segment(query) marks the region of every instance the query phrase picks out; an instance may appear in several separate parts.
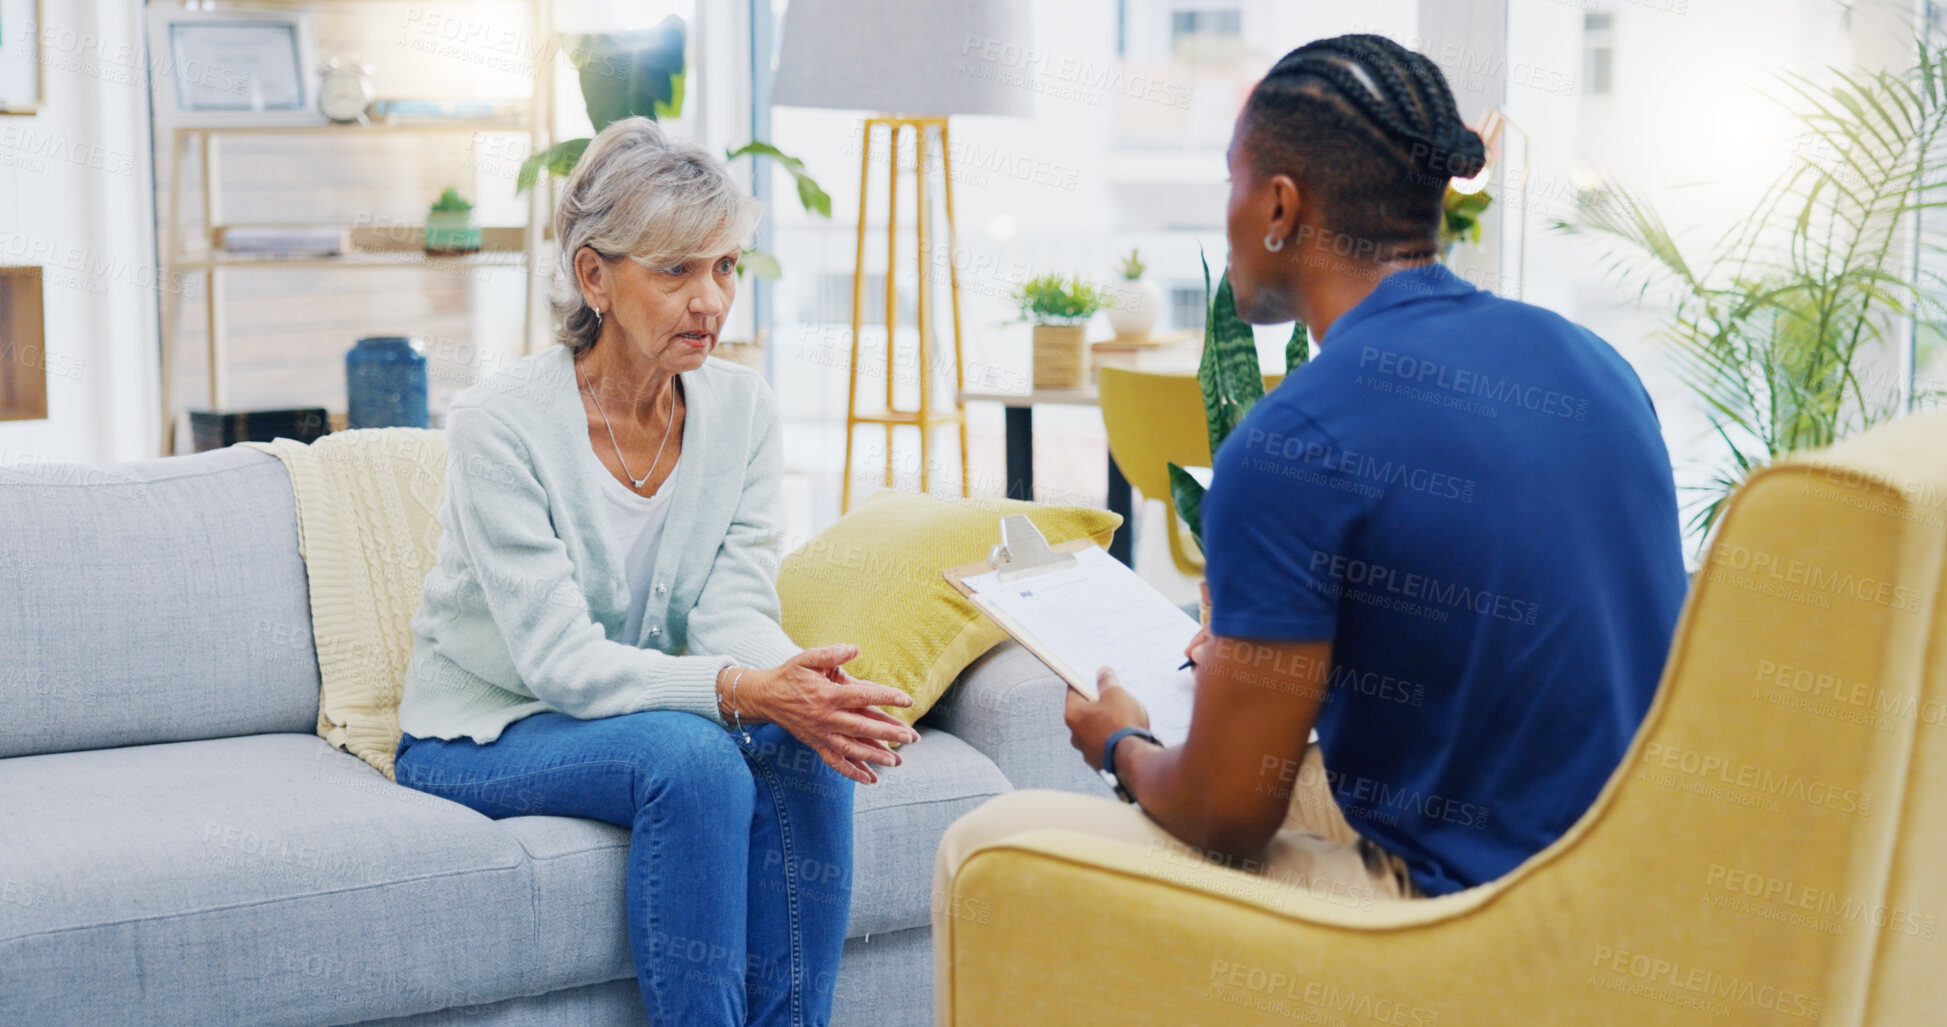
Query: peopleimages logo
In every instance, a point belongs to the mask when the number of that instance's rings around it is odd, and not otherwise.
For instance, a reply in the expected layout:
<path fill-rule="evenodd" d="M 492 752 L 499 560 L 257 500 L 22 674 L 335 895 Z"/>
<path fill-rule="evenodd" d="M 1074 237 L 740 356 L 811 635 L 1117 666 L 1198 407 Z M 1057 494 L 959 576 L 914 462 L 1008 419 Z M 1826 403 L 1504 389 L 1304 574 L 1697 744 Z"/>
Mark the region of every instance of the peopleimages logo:
<path fill-rule="evenodd" d="M 1499 379 L 1480 373 L 1373 347 L 1362 347 L 1359 367 L 1418 385 L 1438 388 L 1480 399 L 1506 404 L 1578 421 L 1587 420 L 1589 400 L 1508 379 Z"/>
<path fill-rule="evenodd" d="M 1700 781 L 1719 783 L 1767 796 L 1790 799 L 1863 817 L 1869 814 L 1872 806 L 1872 795 L 1857 790 L 1714 755 L 1663 743 L 1650 743 L 1645 750 L 1641 762 L 1648 767 L 1674 771 Z"/>
<path fill-rule="evenodd" d="M 1937 918 L 1907 909 L 1872 903 L 1844 895 L 1832 889 L 1815 887 L 1753 871 L 1712 862 L 1707 872 L 1706 887 L 1821 916 L 1835 917 L 1842 922 L 1864 922 L 1875 928 L 1930 941 L 1936 936 Z"/>
<path fill-rule="evenodd" d="M 1436 497 L 1471 502 L 1477 487 L 1475 481 L 1417 466 L 1385 460 L 1325 443 L 1253 428 L 1247 433 L 1246 448 L 1286 460 L 1314 464 L 1325 470 L 1393 486 L 1399 486 Z"/>
<path fill-rule="evenodd" d="M 1351 584 L 1397 594 L 1434 605 L 1470 611 L 1532 626 L 1536 623 L 1539 607 L 1537 603 L 1449 582 L 1417 573 L 1401 573 L 1387 566 L 1316 550 L 1308 568 L 1315 577 L 1324 576 Z"/>
<path fill-rule="evenodd" d="M 1904 611 L 1918 610 L 1924 597 L 1918 590 L 1884 580 L 1855 575 L 1850 571 L 1831 569 L 1796 559 L 1782 560 L 1775 554 L 1760 551 L 1738 544 L 1720 542 L 1712 551 L 1711 562 L 1718 567 L 1769 578 L 1812 591 L 1842 595 Z"/>
<path fill-rule="evenodd" d="M 1184 110 L 1190 105 L 1191 89 L 1175 82 L 1140 74 L 1125 74 L 1119 65 L 1100 65 L 1073 57 L 1026 47 L 1004 40 L 969 34 L 963 43 L 959 70 L 981 78 L 1021 86 L 1061 98 L 1099 105 L 1103 94 L 1117 94 Z"/>
<path fill-rule="evenodd" d="M 1629 949 L 1622 946 L 1597 945 L 1591 965 L 1595 970 L 1619 975 L 1622 980 L 1662 986 L 1727 1003 L 1736 1003 L 1779 1014 L 1816 1021 L 1822 1013 L 1822 1000 L 1815 996 L 1718 972 L 1710 969 Z M 1614 988 L 1605 982 L 1592 979 L 1591 984 Z M 1731 1010 L 1725 1008 L 1710 1010 L 1727 1016 Z M 1644 996 L 1661 1000 L 1662 996 L 1651 994 Z"/>

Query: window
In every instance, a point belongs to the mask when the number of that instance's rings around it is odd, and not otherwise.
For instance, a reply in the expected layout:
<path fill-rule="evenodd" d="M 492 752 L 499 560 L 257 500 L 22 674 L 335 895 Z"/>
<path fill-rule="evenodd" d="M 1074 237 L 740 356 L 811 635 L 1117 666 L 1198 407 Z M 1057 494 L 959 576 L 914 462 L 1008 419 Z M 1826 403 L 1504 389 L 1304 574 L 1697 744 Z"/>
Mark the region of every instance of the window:
<path fill-rule="evenodd" d="M 1200 331 L 1204 321 L 1204 258 L 1214 279 L 1225 264 L 1226 148 L 1242 98 L 1281 55 L 1304 41 L 1369 27 L 1409 36 L 1416 29 L 1419 0 L 1372 0 L 1342 8 L 1284 0 L 1110 0 L 1099 4 L 1028 3 L 1037 53 L 1033 60 L 1005 49 L 988 59 L 994 79 L 1037 94 L 1032 118 L 955 118 L 951 127 L 956 240 L 948 249 L 942 215 L 929 227 L 931 320 L 939 404 L 951 403 L 953 319 L 948 271 L 958 280 L 961 351 L 968 387 L 1026 391 L 1032 378 L 1032 327 L 1023 321 L 1012 294 L 1021 281 L 1047 272 L 1118 284 L 1117 263 L 1137 248 L 1164 297 L 1156 331 Z M 788 106 L 775 108 L 767 140 L 802 160 L 834 198 L 831 220 L 804 215 L 781 174 L 769 210 L 779 264 L 771 354 L 784 433 L 788 530 L 808 536 L 836 519 L 844 483 L 845 415 L 851 393 L 851 298 L 857 239 L 860 112 Z M 1036 485 L 1047 493 L 1090 497 L 1102 489 L 1103 434 L 1099 413 L 1077 408 L 1036 412 Z M 867 280 L 860 347 L 859 412 L 868 416 L 881 409 L 885 387 L 886 164 L 875 143 L 868 195 Z M 914 185 L 910 173 L 901 182 L 895 286 L 900 307 L 895 385 L 902 409 L 916 406 L 918 273 Z M 969 403 L 970 466 L 976 493 L 996 494 L 1004 480 L 1004 414 L 998 403 Z M 857 445 L 883 447 L 885 434 L 863 427 L 854 435 L 854 502 L 879 483 L 884 459 L 859 461 Z M 942 430 L 927 458 L 946 462 L 931 484 L 949 491 L 958 483 L 958 448 Z M 900 488 L 917 487 L 918 432 L 895 432 Z M 1279 368 L 1289 325 L 1265 330 L 1264 367 Z M 929 203 L 941 204 L 945 180 L 930 157 Z M 1106 338 L 1112 327 L 1099 315 L 1090 338 Z M 1580 22 L 1562 25 L 1579 48 Z M 910 167 L 911 135 L 901 149 L 901 164 Z"/>
<path fill-rule="evenodd" d="M 1586 93 L 1593 95 L 1609 95 L 1613 90 L 1613 15 L 1608 13 L 1589 13 L 1584 16 L 1584 80 Z"/>
<path fill-rule="evenodd" d="M 812 279 L 812 287 L 803 290 L 798 309 L 798 320 L 810 324 L 849 324 L 852 318 L 853 276 L 850 271 L 827 271 L 818 273 Z M 883 271 L 869 271 L 865 279 L 863 323 L 883 325 L 885 316 L 885 289 L 886 277 Z M 916 317 L 916 302 L 913 290 L 908 284 L 896 298 L 902 318 Z"/>
<path fill-rule="evenodd" d="M 1173 286 L 1169 291 L 1169 305 L 1170 323 L 1178 330 L 1201 330 L 1204 326 L 1206 314 L 1204 289 L 1201 285 Z"/>
<path fill-rule="evenodd" d="M 1242 11 L 1238 9 L 1217 9 L 1213 10 L 1179 10 L 1171 12 L 1171 51 L 1179 60 L 1224 60 L 1242 49 Z"/>

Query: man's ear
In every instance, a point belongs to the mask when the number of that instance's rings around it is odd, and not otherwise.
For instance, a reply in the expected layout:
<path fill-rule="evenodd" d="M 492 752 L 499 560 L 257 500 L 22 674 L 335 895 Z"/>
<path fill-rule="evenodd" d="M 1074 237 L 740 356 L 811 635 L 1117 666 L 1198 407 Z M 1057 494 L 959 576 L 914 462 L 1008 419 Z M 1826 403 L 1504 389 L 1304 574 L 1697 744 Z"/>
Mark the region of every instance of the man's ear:
<path fill-rule="evenodd" d="M 606 281 L 608 269 L 603 261 L 592 247 L 583 246 L 575 253 L 574 266 L 579 288 L 586 302 L 596 310 L 608 310 L 611 305 L 607 294 Z"/>
<path fill-rule="evenodd" d="M 1267 229 L 1269 235 L 1281 239 L 1291 239 L 1296 233 L 1300 220 L 1300 214 L 1306 199 L 1297 181 L 1287 174 L 1276 174 L 1270 179 L 1268 193 L 1270 197 L 1269 223 Z"/>

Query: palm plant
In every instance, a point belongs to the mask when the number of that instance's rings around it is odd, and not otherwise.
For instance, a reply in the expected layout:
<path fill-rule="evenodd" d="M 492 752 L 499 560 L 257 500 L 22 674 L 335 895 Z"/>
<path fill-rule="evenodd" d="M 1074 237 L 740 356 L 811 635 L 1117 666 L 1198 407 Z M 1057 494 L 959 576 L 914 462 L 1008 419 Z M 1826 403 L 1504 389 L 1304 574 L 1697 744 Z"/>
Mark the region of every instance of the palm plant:
<path fill-rule="evenodd" d="M 1923 331 L 1938 324 L 1940 278 L 1912 259 L 1927 245 L 1920 213 L 1942 206 L 1943 160 L 1937 145 L 1947 124 L 1947 53 L 1921 53 L 1917 66 L 1904 72 L 1835 72 L 1830 84 L 1792 73 L 1780 76 L 1787 95 L 1776 97 L 1803 129 L 1797 160 L 1767 188 L 1755 210 L 1740 218 L 1698 259 L 1693 260 L 1649 202 L 1608 180 L 1586 195 L 1579 214 L 1554 228 L 1608 243 L 1608 271 L 1647 295 L 1653 288 L 1674 295 L 1675 305 L 1658 334 L 1670 343 L 1675 372 L 1705 406 L 1723 450 L 1699 491 L 1691 526 L 1706 540 L 1734 489 L 1753 471 L 1792 451 L 1818 447 L 1900 413 L 1899 396 L 1870 387 L 1859 371 L 1869 356 L 1896 348 L 1908 319 Z"/>

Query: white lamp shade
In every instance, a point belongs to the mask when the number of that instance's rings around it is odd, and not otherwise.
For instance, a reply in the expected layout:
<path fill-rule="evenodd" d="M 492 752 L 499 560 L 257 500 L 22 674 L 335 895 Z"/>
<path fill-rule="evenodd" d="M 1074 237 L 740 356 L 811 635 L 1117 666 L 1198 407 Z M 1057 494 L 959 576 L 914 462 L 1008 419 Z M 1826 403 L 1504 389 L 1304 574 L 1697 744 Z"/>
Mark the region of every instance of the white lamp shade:
<path fill-rule="evenodd" d="M 1032 83 L 1042 70 L 1030 48 L 1028 0 L 791 0 L 785 14 L 772 100 L 777 105 L 850 109 L 925 116 L 965 114 L 1030 115 L 1033 107 Z"/>

